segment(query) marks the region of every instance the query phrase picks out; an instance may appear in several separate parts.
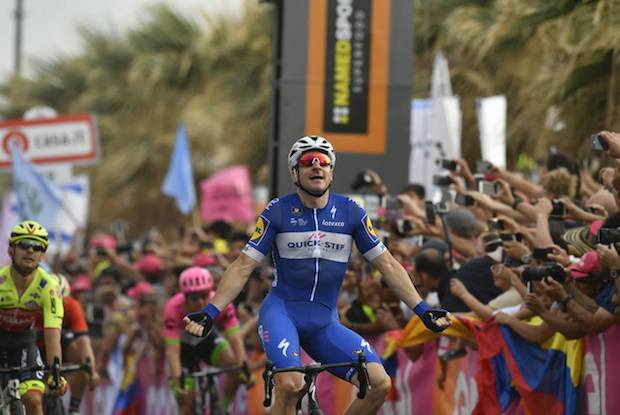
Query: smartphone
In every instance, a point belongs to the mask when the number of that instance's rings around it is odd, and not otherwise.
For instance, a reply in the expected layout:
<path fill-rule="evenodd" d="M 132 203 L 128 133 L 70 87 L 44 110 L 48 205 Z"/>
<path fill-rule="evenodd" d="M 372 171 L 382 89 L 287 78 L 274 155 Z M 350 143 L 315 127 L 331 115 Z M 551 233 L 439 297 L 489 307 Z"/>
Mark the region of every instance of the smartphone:
<path fill-rule="evenodd" d="M 613 228 L 600 228 L 598 235 L 599 243 L 605 245 L 611 245 L 620 242 L 620 230 Z"/>
<path fill-rule="evenodd" d="M 437 213 L 447 213 L 449 212 L 449 208 L 448 204 L 444 201 L 440 201 L 442 202 L 438 202 L 435 206 L 435 209 Z"/>
<path fill-rule="evenodd" d="M 548 260 L 547 255 L 553 253 L 553 249 L 551 248 L 534 248 L 532 252 L 532 258 L 534 259 L 546 261 Z"/>
<path fill-rule="evenodd" d="M 432 201 L 425 201 L 425 213 L 428 223 L 434 225 L 435 223 L 435 209 Z"/>
<path fill-rule="evenodd" d="M 483 174 L 488 172 L 492 170 L 493 166 L 490 162 L 483 160 L 480 160 L 476 161 L 476 173 L 481 173 Z"/>
<path fill-rule="evenodd" d="M 505 242 L 508 241 L 512 241 L 516 240 L 515 235 L 514 235 L 510 233 L 500 233 L 499 235 L 501 240 Z"/>
<path fill-rule="evenodd" d="M 592 148 L 593 150 L 602 151 L 606 151 L 609 149 L 609 145 L 606 140 L 602 135 L 597 133 L 598 134 L 594 134 L 591 136 Z"/>
<path fill-rule="evenodd" d="M 453 183 L 451 177 L 442 175 L 434 175 L 433 178 L 433 183 L 435 186 L 444 187 L 451 185 Z"/>
<path fill-rule="evenodd" d="M 475 202 L 474 198 L 469 195 L 468 195 L 461 193 L 457 193 L 454 200 L 456 204 L 460 205 L 461 206 L 472 206 L 476 203 Z"/>
<path fill-rule="evenodd" d="M 443 159 L 442 158 L 441 163 L 442 168 L 446 169 L 450 171 L 456 171 L 458 167 L 458 166 L 455 160 Z"/>
<path fill-rule="evenodd" d="M 503 220 L 498 218 L 490 218 L 488 222 L 489 229 L 492 231 L 502 231 L 505 229 L 505 225 Z"/>
<path fill-rule="evenodd" d="M 90 323 L 102 323 L 105 319 L 105 309 L 103 306 L 90 303 L 88 303 L 86 309 L 86 320 Z"/>
<path fill-rule="evenodd" d="M 489 195 L 495 195 L 497 194 L 499 190 L 499 186 L 497 182 L 484 180 L 480 180 L 478 183 L 478 191 L 481 193 Z"/>
<path fill-rule="evenodd" d="M 391 196 L 386 197 L 386 202 L 385 206 L 386 210 L 397 210 L 401 208 L 402 207 L 402 203 L 397 197 Z"/>
<path fill-rule="evenodd" d="M 567 212 L 564 203 L 558 200 L 552 200 L 552 204 L 553 208 L 551 214 L 551 216 L 562 217 L 566 216 Z"/>

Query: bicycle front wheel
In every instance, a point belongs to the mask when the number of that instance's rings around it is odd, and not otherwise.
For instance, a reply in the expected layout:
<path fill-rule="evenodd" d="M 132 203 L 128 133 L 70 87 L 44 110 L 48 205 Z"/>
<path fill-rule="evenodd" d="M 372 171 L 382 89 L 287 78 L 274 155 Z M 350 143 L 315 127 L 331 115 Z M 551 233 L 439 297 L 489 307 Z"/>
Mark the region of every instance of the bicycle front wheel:
<path fill-rule="evenodd" d="M 65 409 L 63 404 L 60 398 L 55 396 L 45 395 L 44 400 L 44 415 L 66 415 Z"/>

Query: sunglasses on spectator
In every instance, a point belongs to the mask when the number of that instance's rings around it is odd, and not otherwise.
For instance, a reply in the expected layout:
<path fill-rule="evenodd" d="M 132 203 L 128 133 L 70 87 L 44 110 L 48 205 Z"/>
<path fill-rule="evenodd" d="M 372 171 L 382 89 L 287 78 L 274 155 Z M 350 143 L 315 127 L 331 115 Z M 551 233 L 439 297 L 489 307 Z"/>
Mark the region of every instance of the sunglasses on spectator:
<path fill-rule="evenodd" d="M 189 300 L 196 301 L 202 299 L 206 299 L 208 298 L 210 293 L 208 292 L 194 292 L 192 293 L 187 293 L 185 294 L 187 299 Z"/>
<path fill-rule="evenodd" d="M 307 168 L 308 167 L 312 167 L 316 160 L 321 167 L 325 167 L 330 166 L 332 162 L 329 156 L 323 153 L 317 152 L 307 153 L 302 155 L 299 159 L 299 166 Z"/>
<path fill-rule="evenodd" d="M 46 248 L 42 245 L 38 243 L 34 242 L 21 241 L 16 243 L 16 246 L 22 250 L 26 251 L 30 248 L 31 248 L 36 252 L 44 252 Z"/>

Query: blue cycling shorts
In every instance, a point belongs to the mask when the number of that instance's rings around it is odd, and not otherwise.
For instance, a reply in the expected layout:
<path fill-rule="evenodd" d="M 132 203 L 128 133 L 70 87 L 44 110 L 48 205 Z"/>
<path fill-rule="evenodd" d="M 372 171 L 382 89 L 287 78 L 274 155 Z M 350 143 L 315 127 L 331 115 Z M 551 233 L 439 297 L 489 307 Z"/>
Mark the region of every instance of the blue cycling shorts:
<path fill-rule="evenodd" d="M 310 357 L 321 364 L 339 363 L 357 360 L 356 351 L 363 350 L 367 361 L 381 363 L 380 359 L 367 341 L 358 334 L 342 325 L 339 321 L 337 310 L 333 310 L 320 303 L 299 301 L 286 301 L 272 294 L 268 294 L 260 308 L 258 329 L 260 338 L 268 359 L 273 362 L 275 368 L 296 367 L 301 365 L 300 348 L 303 348 Z M 337 368 L 328 370 L 339 378 L 350 381 L 355 372 L 354 368 Z"/>

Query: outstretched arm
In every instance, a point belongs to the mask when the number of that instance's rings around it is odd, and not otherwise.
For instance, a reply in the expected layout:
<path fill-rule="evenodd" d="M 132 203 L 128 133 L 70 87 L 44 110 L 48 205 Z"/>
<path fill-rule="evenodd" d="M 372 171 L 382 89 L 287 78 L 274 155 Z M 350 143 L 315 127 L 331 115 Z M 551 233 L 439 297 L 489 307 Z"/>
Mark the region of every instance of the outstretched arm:
<path fill-rule="evenodd" d="M 216 295 L 208 306 L 200 312 L 204 316 L 209 316 L 210 326 L 206 328 L 207 333 L 210 329 L 213 321 L 219 312 L 225 308 L 240 293 L 247 282 L 251 273 L 258 264 L 258 262 L 242 252 L 237 258 L 227 269 L 222 278 L 217 288 Z M 203 336 L 205 328 L 205 324 L 195 321 L 191 321 L 187 315 L 184 320 L 186 331 L 196 336 Z"/>
<path fill-rule="evenodd" d="M 387 283 L 396 295 L 411 308 L 420 318 L 427 328 L 435 332 L 441 331 L 450 325 L 450 320 L 445 310 L 432 310 L 423 300 L 415 288 L 405 269 L 392 255 L 388 250 L 386 250 L 372 261 L 373 265 L 382 273 Z"/>

